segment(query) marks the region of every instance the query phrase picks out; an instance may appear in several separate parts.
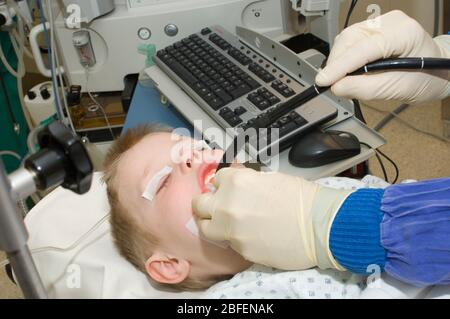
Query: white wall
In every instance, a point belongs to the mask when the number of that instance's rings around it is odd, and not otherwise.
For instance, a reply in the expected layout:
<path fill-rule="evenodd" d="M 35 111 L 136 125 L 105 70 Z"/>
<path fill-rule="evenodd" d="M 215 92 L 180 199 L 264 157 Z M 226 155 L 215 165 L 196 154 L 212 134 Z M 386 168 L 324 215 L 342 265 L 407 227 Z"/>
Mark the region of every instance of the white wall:
<path fill-rule="evenodd" d="M 433 33 L 434 25 L 434 0 L 359 0 L 358 4 L 350 21 L 351 24 L 357 22 L 367 19 L 369 15 L 366 11 L 368 6 L 371 4 L 379 4 L 383 13 L 387 13 L 389 11 L 397 9 L 401 10 L 420 22 L 431 35 Z M 343 26 L 351 0 L 346 0 L 342 4 L 341 23 Z"/>

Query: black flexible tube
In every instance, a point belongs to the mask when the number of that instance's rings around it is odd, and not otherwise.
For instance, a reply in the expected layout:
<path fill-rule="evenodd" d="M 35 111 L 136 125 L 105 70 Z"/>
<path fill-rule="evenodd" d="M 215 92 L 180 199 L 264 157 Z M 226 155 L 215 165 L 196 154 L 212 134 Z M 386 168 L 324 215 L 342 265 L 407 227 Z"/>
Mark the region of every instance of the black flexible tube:
<path fill-rule="evenodd" d="M 369 64 L 348 75 L 351 76 L 359 75 L 372 72 L 381 71 L 406 70 L 417 70 L 415 71 L 445 69 L 450 70 L 450 59 L 428 58 L 391 58 L 377 61 Z M 282 117 L 286 115 L 330 89 L 330 87 L 321 87 L 314 85 L 285 102 L 274 109 L 258 117 L 254 124 L 246 129 L 259 129 L 268 127 Z M 232 164 L 227 162 L 227 159 L 235 158 L 239 152 L 242 146 L 235 145 L 240 138 L 236 137 L 233 143 L 226 152 L 217 170 L 228 167 Z"/>
<path fill-rule="evenodd" d="M 367 65 L 359 69 L 350 75 L 355 75 L 379 71 L 402 70 L 437 70 L 450 69 L 450 59 L 432 58 L 394 58 L 390 59 L 386 59 L 374 62 Z"/>

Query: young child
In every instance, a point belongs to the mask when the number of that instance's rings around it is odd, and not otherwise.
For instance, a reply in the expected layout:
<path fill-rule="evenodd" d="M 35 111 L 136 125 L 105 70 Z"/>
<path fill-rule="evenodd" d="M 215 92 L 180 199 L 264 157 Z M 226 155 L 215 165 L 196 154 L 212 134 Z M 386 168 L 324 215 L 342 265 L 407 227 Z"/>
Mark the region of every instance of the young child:
<path fill-rule="evenodd" d="M 173 134 L 171 129 L 154 125 L 140 127 L 128 130 L 114 143 L 106 157 L 104 178 L 111 209 L 111 221 L 112 236 L 121 255 L 155 282 L 186 290 L 198 290 L 208 288 L 219 282 L 223 282 L 209 290 L 206 296 L 217 298 L 228 298 L 232 296 L 242 298 L 359 298 L 364 285 L 363 279 L 348 272 L 324 271 L 317 269 L 293 272 L 283 272 L 250 263 L 229 247 L 200 238 L 194 227 L 192 200 L 194 196 L 210 191 L 208 185 L 223 155 L 223 151 L 212 150 L 203 144 L 186 137 L 181 137 Z M 368 186 L 352 180 L 349 189 Z M 333 187 L 328 179 L 323 186 Z"/>
<path fill-rule="evenodd" d="M 106 182 L 111 211 L 110 219 L 113 239 L 122 256 L 157 283 L 166 284 L 186 290 L 205 289 L 217 282 L 227 279 L 251 266 L 251 264 L 230 248 L 225 247 L 220 243 L 215 243 L 200 239 L 195 233 L 191 203 L 194 196 L 208 191 L 205 181 L 213 175 L 223 155 L 223 151 L 213 150 L 187 137 L 175 137 L 171 129 L 156 125 L 140 127 L 128 130 L 114 143 L 106 157 L 104 181 Z"/>

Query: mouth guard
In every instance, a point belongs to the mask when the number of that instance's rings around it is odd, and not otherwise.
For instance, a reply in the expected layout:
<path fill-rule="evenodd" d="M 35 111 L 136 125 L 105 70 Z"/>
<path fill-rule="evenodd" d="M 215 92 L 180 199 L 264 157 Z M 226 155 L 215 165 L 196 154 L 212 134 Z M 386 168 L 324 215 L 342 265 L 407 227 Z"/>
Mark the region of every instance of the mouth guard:
<path fill-rule="evenodd" d="M 198 227 L 197 223 L 196 223 L 194 218 L 191 218 L 187 224 L 186 223 L 186 228 L 194 235 L 198 237 L 202 240 L 212 244 L 218 247 L 223 249 L 227 249 L 229 247 L 229 243 L 226 241 L 213 241 L 207 238 L 200 233 Z"/>
<path fill-rule="evenodd" d="M 151 179 L 147 185 L 143 194 L 142 193 L 142 197 L 150 201 L 153 201 L 155 195 L 158 187 L 162 179 L 171 173 L 173 169 L 171 167 L 167 166 L 166 166 Z"/>

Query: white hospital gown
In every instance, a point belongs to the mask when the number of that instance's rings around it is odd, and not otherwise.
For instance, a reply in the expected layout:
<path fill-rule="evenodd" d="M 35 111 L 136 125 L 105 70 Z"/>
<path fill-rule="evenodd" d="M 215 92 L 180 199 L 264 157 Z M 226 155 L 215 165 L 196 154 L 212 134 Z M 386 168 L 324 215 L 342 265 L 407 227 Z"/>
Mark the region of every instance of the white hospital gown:
<path fill-rule="evenodd" d="M 211 299 L 353 299 L 358 298 L 365 287 L 365 281 L 360 277 L 344 272 L 314 269 L 304 271 L 284 272 L 259 265 L 255 265 L 247 270 L 236 275 L 232 279 L 217 284 L 206 291 L 202 298 Z"/>
<path fill-rule="evenodd" d="M 202 298 L 215 299 L 263 299 L 267 298 L 276 299 L 352 299 L 359 298 L 365 287 L 366 280 L 359 276 L 353 275 L 347 272 L 341 272 L 334 270 L 328 270 L 312 269 L 303 271 L 285 272 L 259 265 L 255 265 L 247 270 L 236 275 L 231 279 L 217 284 L 206 291 Z M 359 181 L 353 179 L 343 178 L 327 178 L 316 181 L 321 185 L 333 188 L 340 189 L 354 190 L 364 188 L 385 188 L 390 185 L 378 178 L 373 176 L 366 176 L 363 180 Z"/>

